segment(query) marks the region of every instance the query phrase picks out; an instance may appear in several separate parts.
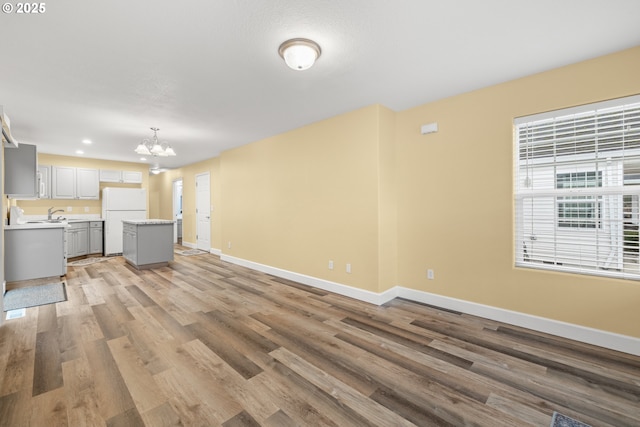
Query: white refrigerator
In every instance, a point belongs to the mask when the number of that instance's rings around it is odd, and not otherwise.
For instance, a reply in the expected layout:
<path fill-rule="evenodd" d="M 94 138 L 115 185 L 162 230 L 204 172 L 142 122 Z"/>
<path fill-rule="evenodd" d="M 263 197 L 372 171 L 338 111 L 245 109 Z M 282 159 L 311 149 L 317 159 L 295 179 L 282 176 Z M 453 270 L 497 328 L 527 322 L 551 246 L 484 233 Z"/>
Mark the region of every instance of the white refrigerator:
<path fill-rule="evenodd" d="M 123 188 L 107 187 L 102 190 L 102 217 L 104 220 L 104 249 L 105 255 L 109 255 L 122 254 L 123 248 L 123 220 L 140 219 L 147 219 L 147 214 L 146 207 L 147 201 L 145 189 L 131 188 Z"/>

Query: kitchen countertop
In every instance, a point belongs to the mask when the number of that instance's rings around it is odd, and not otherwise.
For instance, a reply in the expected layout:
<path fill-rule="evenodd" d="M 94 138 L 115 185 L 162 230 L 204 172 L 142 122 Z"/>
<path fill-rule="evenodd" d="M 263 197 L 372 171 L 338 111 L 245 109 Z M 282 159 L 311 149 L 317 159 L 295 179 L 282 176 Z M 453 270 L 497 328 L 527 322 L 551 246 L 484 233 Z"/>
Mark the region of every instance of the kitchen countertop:
<path fill-rule="evenodd" d="M 126 223 L 136 225 L 151 225 L 172 224 L 176 222 L 174 220 L 154 219 L 131 219 L 129 220 L 122 220 L 123 223 Z"/>
<path fill-rule="evenodd" d="M 27 218 L 27 222 L 21 224 L 17 224 L 9 225 L 5 224 L 4 229 L 7 230 L 26 229 L 49 228 L 68 227 L 69 224 L 73 223 L 88 222 L 92 222 L 99 221 L 104 222 L 104 219 L 100 218 L 93 217 L 83 218 L 71 218 L 62 220 L 59 222 L 49 222 L 45 219 L 46 217 L 41 218 L 34 216 L 30 218 Z"/>
<path fill-rule="evenodd" d="M 7 230 L 32 229 L 47 228 L 64 228 L 68 227 L 68 223 L 66 221 L 60 222 L 48 222 L 30 222 L 22 224 L 9 225 L 5 225 L 4 229 Z"/>

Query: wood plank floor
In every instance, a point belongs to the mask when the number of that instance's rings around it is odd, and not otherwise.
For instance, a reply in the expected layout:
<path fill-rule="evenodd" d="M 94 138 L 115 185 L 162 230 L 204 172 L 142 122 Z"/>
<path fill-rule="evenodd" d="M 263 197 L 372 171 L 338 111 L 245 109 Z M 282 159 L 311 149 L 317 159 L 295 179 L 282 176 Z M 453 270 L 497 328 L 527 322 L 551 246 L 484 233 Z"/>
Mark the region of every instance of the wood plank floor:
<path fill-rule="evenodd" d="M 167 267 L 137 272 L 118 257 L 84 267 L 70 267 L 67 277 L 68 302 L 27 309 L 27 317 L 6 321 L 0 330 L 0 425 L 5 426 L 505 426 L 549 426 L 554 410 L 594 426 L 640 426 L 640 358 L 458 313 L 446 311 L 400 299 L 378 307 L 220 261 L 218 257 L 209 254 L 189 257 L 179 256 Z"/>

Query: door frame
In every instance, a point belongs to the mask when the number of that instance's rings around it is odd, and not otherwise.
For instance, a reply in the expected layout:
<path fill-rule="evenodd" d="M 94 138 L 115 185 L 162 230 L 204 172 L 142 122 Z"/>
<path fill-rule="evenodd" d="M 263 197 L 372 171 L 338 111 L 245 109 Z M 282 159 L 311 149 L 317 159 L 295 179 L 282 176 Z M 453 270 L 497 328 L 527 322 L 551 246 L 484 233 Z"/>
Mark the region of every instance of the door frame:
<path fill-rule="evenodd" d="M 211 251 L 211 212 L 210 208 L 211 202 L 211 187 L 210 182 L 211 176 L 209 171 L 197 174 L 196 173 L 195 179 L 196 177 L 195 201 L 196 215 L 195 213 L 196 236 L 196 240 L 195 245 L 197 249 L 202 249 L 207 251 Z M 208 228 L 209 234 L 206 240 L 208 243 L 208 247 L 205 248 L 201 248 L 200 241 L 203 241 L 199 237 L 201 234 L 198 229 L 200 224 L 199 217 L 198 207 L 200 204 L 199 195 L 199 191 L 197 185 L 199 179 L 206 176 L 208 186 L 208 201 L 206 209 L 207 209 L 206 215 L 209 221 L 209 226 Z"/>
<path fill-rule="evenodd" d="M 183 178 L 178 178 L 173 180 L 172 187 L 172 211 L 174 223 L 174 238 L 173 236 L 174 245 L 178 240 L 178 214 L 182 219 L 181 205 L 180 200 L 183 195 Z"/>

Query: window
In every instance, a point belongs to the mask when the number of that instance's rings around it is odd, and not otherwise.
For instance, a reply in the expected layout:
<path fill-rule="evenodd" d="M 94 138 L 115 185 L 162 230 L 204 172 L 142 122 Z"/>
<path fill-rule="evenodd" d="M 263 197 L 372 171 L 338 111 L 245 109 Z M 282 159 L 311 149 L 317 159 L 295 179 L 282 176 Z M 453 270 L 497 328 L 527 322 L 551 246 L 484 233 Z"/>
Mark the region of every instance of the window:
<path fill-rule="evenodd" d="M 558 206 L 557 210 L 558 222 L 558 227 L 583 228 L 600 228 L 601 203 L 599 199 L 592 196 L 575 196 L 573 197 L 558 197 Z M 556 175 L 556 188 L 579 188 L 602 187 L 602 176 L 601 171 L 590 171 L 588 172 L 580 172 L 562 173 Z"/>
<path fill-rule="evenodd" d="M 515 233 L 515 266 L 636 279 L 640 279 L 639 245 L 640 147 L 640 96 L 630 97 L 520 118 L 515 120 Z"/>

